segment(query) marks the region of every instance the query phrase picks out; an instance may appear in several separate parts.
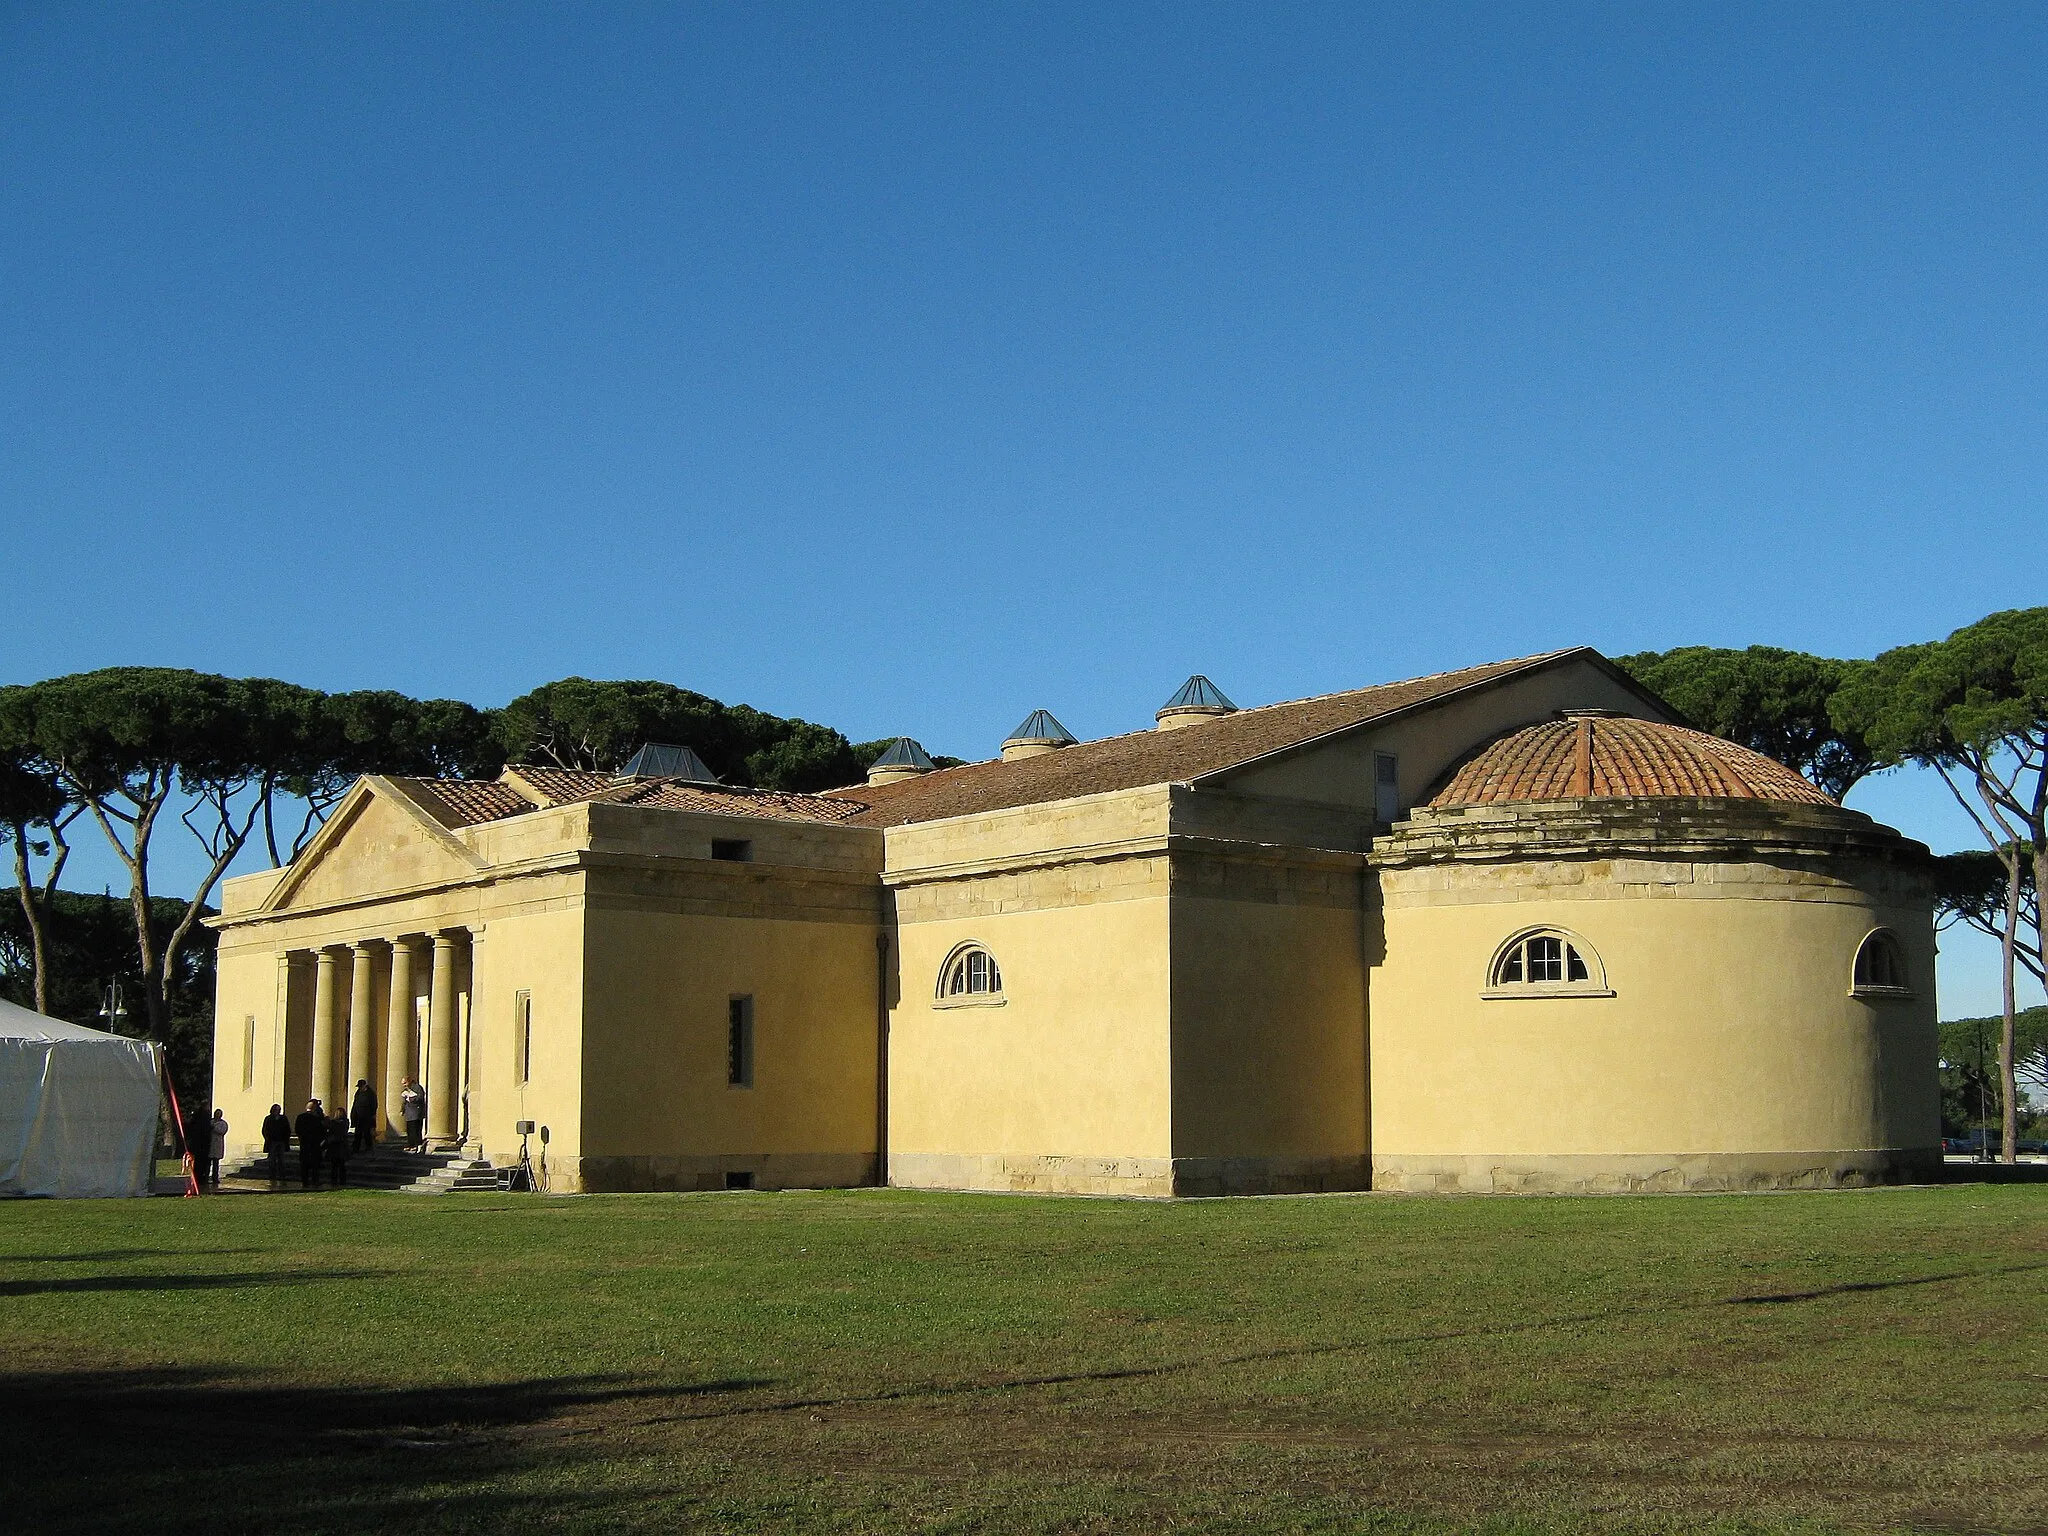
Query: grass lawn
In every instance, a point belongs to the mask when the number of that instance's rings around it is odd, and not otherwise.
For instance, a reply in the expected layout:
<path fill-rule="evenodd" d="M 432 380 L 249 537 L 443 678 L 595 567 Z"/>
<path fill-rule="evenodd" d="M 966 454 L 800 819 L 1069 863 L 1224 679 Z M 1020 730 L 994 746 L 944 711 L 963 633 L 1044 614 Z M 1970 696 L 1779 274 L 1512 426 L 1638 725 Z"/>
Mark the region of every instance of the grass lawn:
<path fill-rule="evenodd" d="M 492 1531 L 656 1529 L 875 1531 L 1492 1531 L 1835 1530 L 2048 1531 L 2048 1184 L 1734 1197 L 1425 1199 L 1378 1196 L 1156 1203 L 857 1192 L 584 1198 L 339 1194 L 0 1205 L 0 1414 L 6 1439 L 0 1526 L 21 1531 Z"/>

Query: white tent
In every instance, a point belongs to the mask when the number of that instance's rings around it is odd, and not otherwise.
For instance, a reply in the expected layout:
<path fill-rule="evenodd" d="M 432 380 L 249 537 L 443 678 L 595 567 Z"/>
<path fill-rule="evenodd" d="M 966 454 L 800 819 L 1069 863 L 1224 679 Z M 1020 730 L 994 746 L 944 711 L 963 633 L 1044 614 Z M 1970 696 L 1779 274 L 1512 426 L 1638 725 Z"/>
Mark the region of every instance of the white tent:
<path fill-rule="evenodd" d="M 158 1128 L 160 1064 L 156 1045 L 56 1020 L 0 1000 L 0 1196 L 119 1197 L 148 1195 Z"/>

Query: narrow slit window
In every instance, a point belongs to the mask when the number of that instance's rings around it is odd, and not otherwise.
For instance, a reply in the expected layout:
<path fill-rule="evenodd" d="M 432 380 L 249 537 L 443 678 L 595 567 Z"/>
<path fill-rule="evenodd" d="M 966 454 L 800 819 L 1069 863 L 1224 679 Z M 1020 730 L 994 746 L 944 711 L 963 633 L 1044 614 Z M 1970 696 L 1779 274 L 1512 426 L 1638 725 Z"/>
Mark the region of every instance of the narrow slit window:
<path fill-rule="evenodd" d="M 750 839 L 713 839 L 711 845 L 711 858 L 720 861 L 747 862 L 752 858 L 752 844 Z"/>
<path fill-rule="evenodd" d="M 754 1083 L 754 1001 L 751 995 L 740 995 L 729 998 L 728 1025 L 728 1085 L 734 1087 L 751 1088 Z"/>
<path fill-rule="evenodd" d="M 532 1064 L 532 1002 L 530 990 L 520 990 L 515 995 L 514 1039 L 515 1051 L 515 1079 L 522 1084 L 530 1081 Z"/>
<path fill-rule="evenodd" d="M 242 1088 L 246 1091 L 254 1087 L 257 1025 L 255 1015 L 245 1015 L 243 1042 Z"/>
<path fill-rule="evenodd" d="M 1399 783 L 1398 758 L 1396 754 L 1379 752 L 1375 754 L 1375 816 L 1378 821 L 1390 824 L 1399 818 Z"/>

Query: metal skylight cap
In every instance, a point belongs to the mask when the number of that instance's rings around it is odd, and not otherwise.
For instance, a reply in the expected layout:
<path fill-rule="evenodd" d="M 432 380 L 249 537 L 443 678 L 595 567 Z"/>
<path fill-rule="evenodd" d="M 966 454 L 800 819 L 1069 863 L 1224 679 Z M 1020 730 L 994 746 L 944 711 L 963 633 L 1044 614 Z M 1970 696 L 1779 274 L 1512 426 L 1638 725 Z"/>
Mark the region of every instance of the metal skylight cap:
<path fill-rule="evenodd" d="M 1073 745 L 1077 740 L 1049 711 L 1041 708 L 1034 711 L 1010 733 L 1006 741 L 1042 741 Z"/>
<path fill-rule="evenodd" d="M 870 764 L 866 781 L 871 785 L 884 784 L 934 771 L 937 766 L 920 744 L 911 738 L 904 736 L 895 739 L 885 751 Z"/>
<path fill-rule="evenodd" d="M 1006 761 L 1048 753 L 1076 743 L 1076 738 L 1048 711 L 1042 708 L 1033 711 L 1009 736 L 1002 745 L 1002 758 Z"/>
<path fill-rule="evenodd" d="M 869 767 L 911 767 L 922 773 L 935 770 L 936 764 L 917 741 L 906 736 L 900 736 L 886 749 Z"/>
<path fill-rule="evenodd" d="M 614 777 L 623 780 L 650 779 L 673 779 L 681 782 L 714 785 L 722 781 L 689 746 L 649 742 L 641 746 Z"/>
<path fill-rule="evenodd" d="M 1156 718 L 1160 728 L 1169 729 L 1236 711 L 1237 707 L 1205 675 L 1197 674 L 1188 679 L 1157 713 Z"/>

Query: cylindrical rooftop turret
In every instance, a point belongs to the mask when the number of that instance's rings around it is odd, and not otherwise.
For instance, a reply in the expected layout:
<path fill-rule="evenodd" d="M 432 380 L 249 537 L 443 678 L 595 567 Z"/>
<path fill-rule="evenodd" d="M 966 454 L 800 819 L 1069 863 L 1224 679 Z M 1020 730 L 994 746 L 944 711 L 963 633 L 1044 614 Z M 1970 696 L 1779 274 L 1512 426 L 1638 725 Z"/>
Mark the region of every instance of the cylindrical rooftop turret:
<path fill-rule="evenodd" d="M 1047 709 L 1034 710 L 1002 743 L 1001 756 L 1006 761 L 1042 755 L 1076 743 L 1076 739 Z"/>
<path fill-rule="evenodd" d="M 869 785 L 887 784 L 933 771 L 936 765 L 920 744 L 910 737 L 898 737 L 869 767 L 867 781 Z"/>
<path fill-rule="evenodd" d="M 1156 714 L 1157 727 L 1161 730 L 1175 729 L 1234 712 L 1238 708 L 1205 676 L 1198 674 L 1189 678 Z"/>

